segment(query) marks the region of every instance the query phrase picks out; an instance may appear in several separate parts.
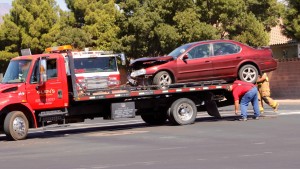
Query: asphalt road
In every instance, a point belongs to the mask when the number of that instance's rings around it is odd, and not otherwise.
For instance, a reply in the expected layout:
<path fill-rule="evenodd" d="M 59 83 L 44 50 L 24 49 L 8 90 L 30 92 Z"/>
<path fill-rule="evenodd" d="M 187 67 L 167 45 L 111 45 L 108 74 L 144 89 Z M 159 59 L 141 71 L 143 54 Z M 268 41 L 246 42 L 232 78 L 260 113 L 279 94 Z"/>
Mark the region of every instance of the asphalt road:
<path fill-rule="evenodd" d="M 277 114 L 273 113 L 271 109 L 267 107 L 265 115 L 259 120 L 250 120 L 243 122 L 235 120 L 232 106 L 221 108 L 222 119 L 214 119 L 201 112 L 193 125 L 179 126 L 172 126 L 168 124 L 161 126 L 148 126 L 143 123 L 140 118 L 128 119 L 121 119 L 117 121 L 110 121 L 96 120 L 74 124 L 67 128 L 51 128 L 44 131 L 40 129 L 31 130 L 27 140 L 17 141 L 6 141 L 4 136 L 0 134 L 0 169 L 203 169 L 270 169 L 300 169 L 300 101 L 281 101 L 279 110 Z"/>

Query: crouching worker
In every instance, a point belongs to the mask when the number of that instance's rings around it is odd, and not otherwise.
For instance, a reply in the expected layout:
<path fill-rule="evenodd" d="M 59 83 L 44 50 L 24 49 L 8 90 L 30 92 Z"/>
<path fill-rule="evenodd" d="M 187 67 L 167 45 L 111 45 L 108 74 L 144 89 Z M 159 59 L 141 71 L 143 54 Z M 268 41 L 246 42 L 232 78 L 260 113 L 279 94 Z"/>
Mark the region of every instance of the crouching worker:
<path fill-rule="evenodd" d="M 251 102 L 253 107 L 254 113 L 254 119 L 259 119 L 260 112 L 259 112 L 258 93 L 257 87 L 253 84 L 251 83 L 238 80 L 235 80 L 233 84 L 229 86 L 228 90 L 231 91 L 232 91 L 234 99 L 235 109 L 235 114 L 238 115 L 239 106 L 240 106 L 241 116 L 240 121 L 247 121 L 247 109 L 250 102 Z"/>

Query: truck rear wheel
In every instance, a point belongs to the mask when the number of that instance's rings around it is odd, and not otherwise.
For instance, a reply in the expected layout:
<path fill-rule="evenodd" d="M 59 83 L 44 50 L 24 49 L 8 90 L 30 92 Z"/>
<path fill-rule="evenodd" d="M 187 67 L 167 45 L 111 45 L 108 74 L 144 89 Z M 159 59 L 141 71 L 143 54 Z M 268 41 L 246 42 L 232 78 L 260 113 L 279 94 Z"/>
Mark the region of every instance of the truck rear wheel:
<path fill-rule="evenodd" d="M 169 120 L 172 124 L 179 125 L 185 125 L 194 123 L 195 120 L 197 115 L 197 111 L 195 103 L 191 100 L 187 98 L 181 98 L 177 100 L 171 105 L 171 106 L 168 111 L 168 116 Z"/>
<path fill-rule="evenodd" d="M 20 140 L 25 139 L 28 133 L 29 124 L 27 119 L 23 112 L 19 111 L 11 111 L 6 117 L 4 121 L 4 132 L 9 140 Z"/>
<path fill-rule="evenodd" d="M 167 116 L 166 113 L 160 112 L 156 112 L 153 114 L 142 114 L 141 117 L 145 123 L 149 124 L 150 125 L 161 125 L 165 124 L 166 120 L 167 120 Z"/>

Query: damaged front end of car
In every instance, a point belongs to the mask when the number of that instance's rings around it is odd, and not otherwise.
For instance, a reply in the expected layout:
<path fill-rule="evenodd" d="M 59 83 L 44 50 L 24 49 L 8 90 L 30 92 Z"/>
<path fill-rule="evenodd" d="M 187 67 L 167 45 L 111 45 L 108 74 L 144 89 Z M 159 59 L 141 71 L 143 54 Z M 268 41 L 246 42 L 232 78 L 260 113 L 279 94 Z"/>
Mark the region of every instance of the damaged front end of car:
<path fill-rule="evenodd" d="M 140 58 L 132 61 L 129 66 L 130 67 L 129 71 L 130 73 L 127 78 L 129 84 L 133 86 L 147 86 L 152 85 L 153 77 L 157 69 L 156 66 L 159 65 L 164 64 L 174 59 L 170 56 L 164 56 L 162 57 L 156 57 Z"/>

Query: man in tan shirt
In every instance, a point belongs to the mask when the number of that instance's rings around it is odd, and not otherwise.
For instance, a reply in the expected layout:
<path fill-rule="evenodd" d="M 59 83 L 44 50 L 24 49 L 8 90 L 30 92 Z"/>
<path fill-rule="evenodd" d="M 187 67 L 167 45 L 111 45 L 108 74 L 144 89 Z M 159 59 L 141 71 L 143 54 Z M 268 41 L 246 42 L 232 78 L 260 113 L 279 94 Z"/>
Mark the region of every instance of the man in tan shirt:
<path fill-rule="evenodd" d="M 269 83 L 269 79 L 266 73 L 262 73 L 264 74 L 258 78 L 257 81 L 258 89 L 259 93 L 258 97 L 259 101 L 259 108 L 261 113 L 265 112 L 264 111 L 263 105 L 263 101 L 275 110 L 274 111 L 275 113 L 278 109 L 279 103 L 271 98 L 271 95 Z"/>

